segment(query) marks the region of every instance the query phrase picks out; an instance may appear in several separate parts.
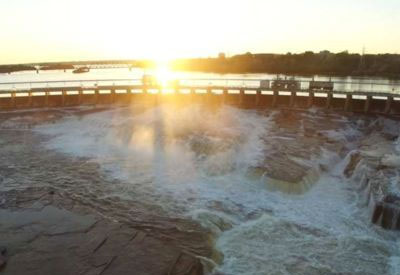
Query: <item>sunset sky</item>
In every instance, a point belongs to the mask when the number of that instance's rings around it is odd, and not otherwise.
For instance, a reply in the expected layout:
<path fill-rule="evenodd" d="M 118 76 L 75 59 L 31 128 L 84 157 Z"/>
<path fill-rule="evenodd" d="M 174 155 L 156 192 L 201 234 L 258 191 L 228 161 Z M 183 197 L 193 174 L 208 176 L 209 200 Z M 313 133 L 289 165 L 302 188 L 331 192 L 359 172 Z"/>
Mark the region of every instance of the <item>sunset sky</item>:
<path fill-rule="evenodd" d="M 400 0 L 281 0 L 277 1 L 263 0 L 159 0 L 114 0 L 110 1 L 90 0 L 0 0 L 0 23 L 1 27 L 0 56 L 0 64 L 52 61 L 135 58 L 169 59 L 179 57 L 200 57 L 215 56 L 220 52 L 225 52 L 229 55 L 246 52 L 272 52 L 277 53 L 329 50 L 335 52 L 346 50 L 353 52 L 361 52 L 363 45 L 368 53 L 400 53 Z"/>

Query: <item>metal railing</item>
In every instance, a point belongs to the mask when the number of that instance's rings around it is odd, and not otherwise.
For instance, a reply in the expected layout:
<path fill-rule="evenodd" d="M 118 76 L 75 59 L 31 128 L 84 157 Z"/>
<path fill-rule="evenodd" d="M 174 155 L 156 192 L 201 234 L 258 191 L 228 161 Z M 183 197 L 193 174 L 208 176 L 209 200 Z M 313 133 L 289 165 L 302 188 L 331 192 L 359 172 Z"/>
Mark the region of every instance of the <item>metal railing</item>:
<path fill-rule="evenodd" d="M 70 80 L 29 81 L 11 82 L 4 82 L 0 83 L 0 92 L 25 90 L 45 88 L 59 88 L 66 87 L 89 88 L 94 88 L 98 86 L 107 86 L 140 85 L 142 84 L 142 79 L 114 78 L 116 79 L 92 79 Z M 226 79 L 218 78 L 185 78 L 179 80 L 180 85 L 185 86 L 201 87 L 214 86 L 225 87 L 229 89 L 231 87 L 240 88 L 259 88 L 261 80 L 268 80 L 271 82 L 278 80 L 273 78 L 267 79 L 256 79 L 230 78 Z M 400 94 L 400 84 L 394 84 L 382 83 L 371 81 L 367 82 L 341 81 L 331 81 L 334 85 L 334 91 L 347 92 L 364 92 Z M 300 83 L 300 87 L 303 91 L 309 88 L 309 83 L 313 80 L 295 80 Z"/>

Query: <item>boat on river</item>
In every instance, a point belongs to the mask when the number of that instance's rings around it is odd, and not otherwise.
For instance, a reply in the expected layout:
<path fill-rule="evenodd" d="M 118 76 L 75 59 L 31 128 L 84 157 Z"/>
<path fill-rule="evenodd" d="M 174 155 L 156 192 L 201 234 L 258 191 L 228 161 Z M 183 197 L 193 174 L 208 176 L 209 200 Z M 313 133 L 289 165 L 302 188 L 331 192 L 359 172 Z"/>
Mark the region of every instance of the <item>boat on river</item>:
<path fill-rule="evenodd" d="M 78 68 L 74 70 L 73 69 L 73 73 L 77 74 L 78 73 L 85 73 L 89 72 L 90 69 L 87 67 L 81 67 L 79 68 Z"/>

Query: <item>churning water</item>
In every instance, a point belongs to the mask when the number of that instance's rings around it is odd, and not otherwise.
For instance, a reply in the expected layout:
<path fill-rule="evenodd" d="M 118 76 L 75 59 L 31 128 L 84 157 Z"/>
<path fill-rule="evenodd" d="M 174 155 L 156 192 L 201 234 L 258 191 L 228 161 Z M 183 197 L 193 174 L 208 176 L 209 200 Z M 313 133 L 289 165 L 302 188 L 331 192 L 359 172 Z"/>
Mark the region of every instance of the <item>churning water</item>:
<path fill-rule="evenodd" d="M 267 141 L 278 138 L 270 134 L 270 130 L 277 126 L 274 121 L 274 113 L 264 113 L 227 107 L 211 111 L 196 105 L 179 109 L 164 105 L 136 112 L 128 108 L 116 109 L 80 117 L 72 116 L 54 124 L 39 126 L 36 130 L 54 137 L 47 143 L 47 147 L 75 156 L 88 157 L 97 162 L 111 176 L 122 180 L 124 184 L 114 190 L 115 194 L 124 198 L 160 206 L 168 215 L 184 217 L 195 220 L 215 234 L 217 249 L 225 255 L 223 260 L 214 270 L 224 274 L 399 274 L 400 257 L 397 233 L 382 230 L 370 224 L 370 215 L 355 189 L 342 175 L 344 163 L 335 152 L 329 152 L 337 162 L 327 171 L 322 173 L 318 183 L 306 193 L 299 195 L 291 195 L 269 190 L 264 179 L 251 177 L 251 168 L 262 164 L 272 145 Z M 340 138 L 346 138 L 346 130 L 338 129 L 336 133 L 330 133 Z"/>

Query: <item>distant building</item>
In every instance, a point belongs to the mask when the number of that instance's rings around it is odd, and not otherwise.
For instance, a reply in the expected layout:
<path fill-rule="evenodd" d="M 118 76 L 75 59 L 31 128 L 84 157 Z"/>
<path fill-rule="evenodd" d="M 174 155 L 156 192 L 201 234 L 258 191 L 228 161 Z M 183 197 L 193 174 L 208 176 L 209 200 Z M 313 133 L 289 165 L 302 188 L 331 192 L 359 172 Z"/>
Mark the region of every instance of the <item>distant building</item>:
<path fill-rule="evenodd" d="M 327 58 L 333 55 L 334 55 L 334 54 L 327 50 L 322 50 L 324 51 L 320 51 L 319 54 L 322 58 Z"/>
<path fill-rule="evenodd" d="M 226 54 L 222 52 L 218 54 L 218 58 L 221 59 L 225 59 L 226 58 Z"/>
<path fill-rule="evenodd" d="M 324 51 L 320 51 L 319 54 L 322 55 L 329 55 L 330 53 L 330 51 L 326 50 L 322 50 Z"/>

